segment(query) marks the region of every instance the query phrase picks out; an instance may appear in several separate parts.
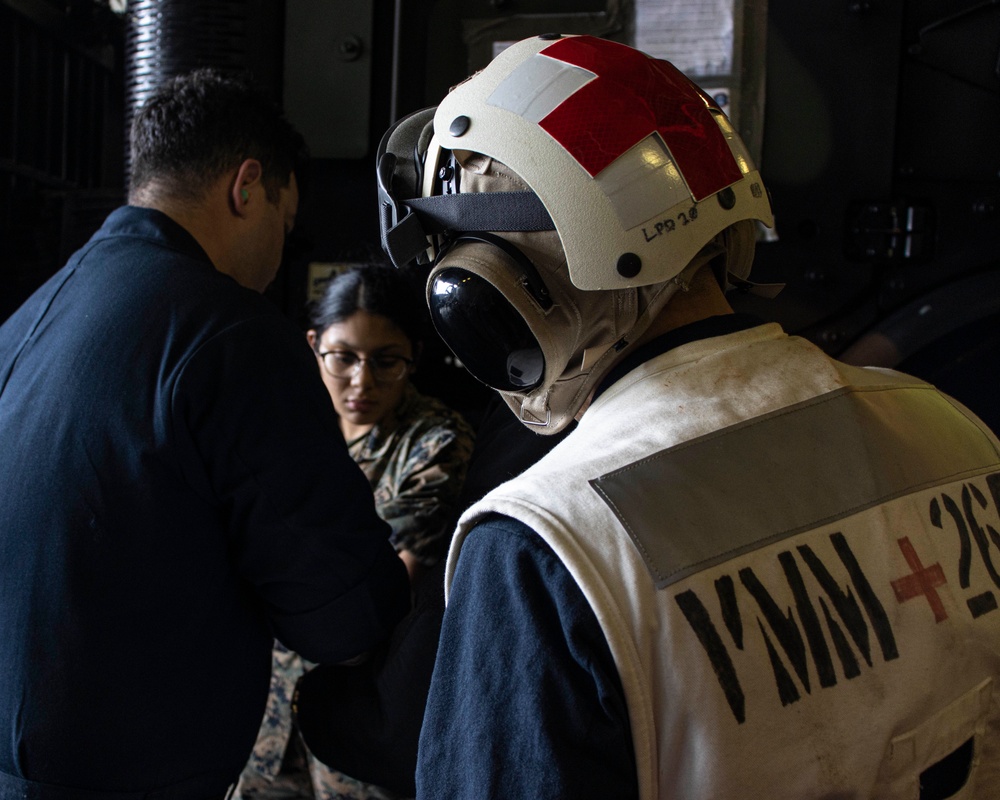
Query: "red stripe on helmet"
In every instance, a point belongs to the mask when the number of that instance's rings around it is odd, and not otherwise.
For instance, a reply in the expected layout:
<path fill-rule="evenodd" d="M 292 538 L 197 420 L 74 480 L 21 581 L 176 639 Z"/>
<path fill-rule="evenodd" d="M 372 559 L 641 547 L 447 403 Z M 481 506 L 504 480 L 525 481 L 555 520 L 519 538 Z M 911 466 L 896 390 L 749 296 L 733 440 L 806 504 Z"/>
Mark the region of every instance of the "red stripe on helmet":
<path fill-rule="evenodd" d="M 595 176 L 625 152 L 653 132 L 658 132 L 668 147 L 695 200 L 701 200 L 738 181 L 742 174 L 722 133 L 709 110 L 715 103 L 669 62 L 652 58 L 630 47 L 590 36 L 561 38 L 539 52 L 545 56 L 593 72 L 596 77 L 570 96 L 539 122 L 540 126 L 571 154 L 591 176 Z"/>

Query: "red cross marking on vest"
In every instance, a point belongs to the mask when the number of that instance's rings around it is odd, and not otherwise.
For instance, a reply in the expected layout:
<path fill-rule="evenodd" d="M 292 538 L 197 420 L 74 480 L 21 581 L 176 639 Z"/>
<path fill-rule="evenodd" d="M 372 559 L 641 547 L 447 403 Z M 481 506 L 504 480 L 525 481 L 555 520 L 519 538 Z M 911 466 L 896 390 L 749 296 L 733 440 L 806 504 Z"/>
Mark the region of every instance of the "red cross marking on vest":
<path fill-rule="evenodd" d="M 897 541 L 909 567 L 913 570 L 912 574 L 891 581 L 897 600 L 901 603 L 924 595 L 933 611 L 936 623 L 945 620 L 948 616 L 941 599 L 936 590 L 947 582 L 940 564 L 936 563 L 928 567 L 923 566 L 907 536 Z"/>
<path fill-rule="evenodd" d="M 544 56 L 585 69 L 596 76 L 549 113 L 539 124 L 594 177 L 621 155 L 653 132 L 658 132 L 668 147 L 695 200 L 701 200 L 740 180 L 742 173 L 718 125 L 709 110 L 718 106 L 669 62 L 652 58 L 627 46 L 589 36 L 561 38 L 542 50 Z"/>

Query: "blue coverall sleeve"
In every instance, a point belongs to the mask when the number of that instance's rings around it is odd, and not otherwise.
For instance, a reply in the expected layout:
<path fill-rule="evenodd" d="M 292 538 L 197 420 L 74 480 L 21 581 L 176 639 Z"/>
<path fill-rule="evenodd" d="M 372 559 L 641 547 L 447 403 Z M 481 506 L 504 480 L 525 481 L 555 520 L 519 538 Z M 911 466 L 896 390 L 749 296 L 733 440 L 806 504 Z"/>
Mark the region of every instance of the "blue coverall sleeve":
<path fill-rule="evenodd" d="M 231 560 L 265 610 L 278 640 L 311 661 L 331 663 L 353 658 L 384 639 L 409 607 L 409 588 L 404 567 L 389 542 L 390 529 L 377 515 L 369 483 L 347 452 L 332 406 L 304 337 L 264 317 L 236 325 L 210 340 L 188 362 L 173 397 L 173 423 L 186 431 L 194 454 L 188 478 L 219 510 L 227 527 Z"/>
<path fill-rule="evenodd" d="M 637 785 L 628 716 L 621 684 L 607 644 L 595 616 L 569 572 L 543 540 L 517 521 L 495 516 L 474 528 L 463 544 L 449 598 L 420 741 L 417 774 L 417 799 L 479 800 L 486 797 L 529 797 L 538 800 L 573 798 L 577 800 L 637 797 Z"/>

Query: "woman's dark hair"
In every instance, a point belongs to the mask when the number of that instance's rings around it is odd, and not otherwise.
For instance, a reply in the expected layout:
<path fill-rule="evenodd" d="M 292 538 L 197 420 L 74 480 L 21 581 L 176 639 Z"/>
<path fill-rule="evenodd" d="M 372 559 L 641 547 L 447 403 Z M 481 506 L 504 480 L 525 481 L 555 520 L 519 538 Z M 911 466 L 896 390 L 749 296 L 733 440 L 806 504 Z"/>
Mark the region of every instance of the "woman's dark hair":
<path fill-rule="evenodd" d="M 427 332 L 428 318 L 423 298 L 416 285 L 405 272 L 388 265 L 370 264 L 354 266 L 330 279 L 322 296 L 311 309 L 310 318 L 311 324 L 319 337 L 331 325 L 342 322 L 359 310 L 387 318 L 405 334 L 415 349 L 424 341 Z"/>

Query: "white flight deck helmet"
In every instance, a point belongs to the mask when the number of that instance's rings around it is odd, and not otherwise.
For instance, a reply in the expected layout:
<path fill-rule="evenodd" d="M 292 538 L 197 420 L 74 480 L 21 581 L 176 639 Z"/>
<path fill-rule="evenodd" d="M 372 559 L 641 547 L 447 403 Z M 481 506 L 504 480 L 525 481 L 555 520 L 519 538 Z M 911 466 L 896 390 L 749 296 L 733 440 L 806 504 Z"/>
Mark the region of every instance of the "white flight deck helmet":
<path fill-rule="evenodd" d="M 593 37 L 551 34 L 528 39 L 508 47 L 485 68 L 452 90 L 436 109 L 426 109 L 400 121 L 383 136 L 377 164 L 383 248 L 397 266 L 432 262 L 426 294 L 434 325 L 445 342 L 476 378 L 497 389 L 521 421 L 545 434 L 560 431 L 574 418 L 598 381 L 697 269 L 711 262 L 725 287 L 748 285 L 757 221 L 774 225 L 767 193 L 744 145 L 717 104 L 672 65 L 627 46 Z"/>

